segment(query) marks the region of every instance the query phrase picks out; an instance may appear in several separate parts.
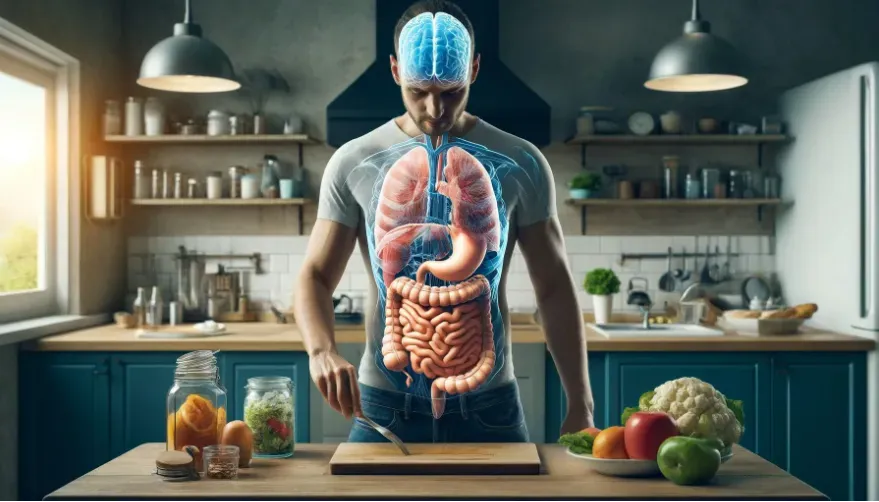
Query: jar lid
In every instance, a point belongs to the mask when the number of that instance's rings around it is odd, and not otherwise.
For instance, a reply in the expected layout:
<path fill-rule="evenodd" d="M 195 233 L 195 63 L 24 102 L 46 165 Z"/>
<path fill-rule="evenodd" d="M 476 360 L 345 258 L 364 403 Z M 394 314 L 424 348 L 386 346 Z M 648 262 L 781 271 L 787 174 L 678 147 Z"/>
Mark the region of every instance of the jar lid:
<path fill-rule="evenodd" d="M 247 382 L 247 387 L 252 388 L 268 388 L 282 386 L 294 387 L 295 385 L 293 381 L 289 377 L 281 376 L 264 376 L 262 377 L 256 377 L 248 378 Z"/>

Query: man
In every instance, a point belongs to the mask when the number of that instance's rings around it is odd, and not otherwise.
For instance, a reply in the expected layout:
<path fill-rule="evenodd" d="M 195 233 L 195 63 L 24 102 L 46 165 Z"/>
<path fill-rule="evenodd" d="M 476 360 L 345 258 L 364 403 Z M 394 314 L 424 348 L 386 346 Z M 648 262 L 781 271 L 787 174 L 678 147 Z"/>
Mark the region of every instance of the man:
<path fill-rule="evenodd" d="M 408 112 L 339 148 L 328 162 L 322 181 L 317 218 L 295 292 L 295 315 L 309 355 L 311 377 L 330 406 L 348 418 L 365 415 L 409 442 L 520 442 L 529 440 L 513 366 L 505 285 L 514 246 L 519 244 L 533 283 L 547 344 L 558 368 L 569 406 L 560 432 L 574 432 L 593 425 L 593 404 L 588 375 L 584 329 L 557 216 L 553 175 L 545 158 L 533 144 L 504 132 L 465 111 L 470 85 L 476 81 L 480 63 L 471 22 L 457 5 L 444 0 L 426 0 L 415 3 L 401 17 L 395 31 L 395 55 L 390 56 L 390 69 Z M 357 242 L 373 278 L 365 314 L 368 347 L 357 370 L 335 350 L 332 296 Z M 386 440 L 357 419 L 348 440 L 355 442 Z"/>

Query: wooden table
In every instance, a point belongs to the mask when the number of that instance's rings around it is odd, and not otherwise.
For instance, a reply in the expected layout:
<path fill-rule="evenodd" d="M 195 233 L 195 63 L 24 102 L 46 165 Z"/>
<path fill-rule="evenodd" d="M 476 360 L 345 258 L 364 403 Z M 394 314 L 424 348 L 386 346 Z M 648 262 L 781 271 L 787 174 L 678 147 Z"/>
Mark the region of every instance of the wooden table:
<path fill-rule="evenodd" d="M 160 442 L 139 446 L 50 494 L 45 500 L 118 500 L 207 499 L 211 500 L 382 499 L 492 499 L 583 500 L 614 499 L 695 500 L 718 499 L 747 500 L 829 500 L 824 495 L 764 459 L 736 445 L 733 458 L 723 465 L 711 485 L 682 487 L 662 478 L 632 479 L 609 477 L 589 471 L 576 459 L 567 455 L 560 445 L 538 444 L 543 466 L 541 475 L 500 476 L 353 476 L 329 474 L 328 463 L 337 445 L 323 444 L 298 444 L 293 458 L 278 460 L 253 460 L 251 468 L 240 470 L 238 481 L 206 480 L 176 483 L 163 481 L 153 474 L 155 456 L 165 448 Z"/>

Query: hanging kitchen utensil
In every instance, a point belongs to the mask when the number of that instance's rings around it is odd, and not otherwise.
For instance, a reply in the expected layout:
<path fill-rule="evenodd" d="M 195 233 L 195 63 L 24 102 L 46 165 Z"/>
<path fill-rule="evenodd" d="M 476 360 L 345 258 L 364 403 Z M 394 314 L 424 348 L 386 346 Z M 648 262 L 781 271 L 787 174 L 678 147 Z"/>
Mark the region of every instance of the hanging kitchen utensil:
<path fill-rule="evenodd" d="M 700 276 L 700 282 L 707 284 L 713 284 L 714 282 L 712 278 L 709 263 L 709 259 L 710 247 L 707 243 L 706 246 L 705 261 L 702 268 Z"/>
<path fill-rule="evenodd" d="M 660 290 L 668 292 L 674 291 L 675 287 L 675 279 L 673 275 L 671 267 L 672 255 L 672 248 L 668 246 L 667 270 L 660 279 L 659 284 Z"/>
<path fill-rule="evenodd" d="M 730 262 L 731 258 L 731 246 L 732 236 L 728 236 L 727 247 L 726 260 L 722 269 L 722 280 L 728 280 L 732 279 Z"/>
<path fill-rule="evenodd" d="M 721 268 L 718 264 L 720 253 L 719 248 L 716 244 L 715 249 L 715 263 L 711 266 L 710 271 L 711 277 L 714 282 L 718 283 L 723 281 L 723 277 L 721 272 Z"/>

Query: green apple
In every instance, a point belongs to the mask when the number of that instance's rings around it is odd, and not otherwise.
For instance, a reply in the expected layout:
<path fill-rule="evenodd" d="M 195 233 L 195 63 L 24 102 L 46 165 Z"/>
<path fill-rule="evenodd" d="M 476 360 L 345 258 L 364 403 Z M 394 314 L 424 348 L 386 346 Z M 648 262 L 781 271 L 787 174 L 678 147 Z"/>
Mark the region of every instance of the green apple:
<path fill-rule="evenodd" d="M 718 446 L 724 446 L 716 440 L 684 436 L 675 436 L 667 439 L 660 445 L 657 456 L 657 462 L 662 475 L 677 485 L 693 485 L 705 483 L 713 478 L 721 465 L 721 456 Z"/>

